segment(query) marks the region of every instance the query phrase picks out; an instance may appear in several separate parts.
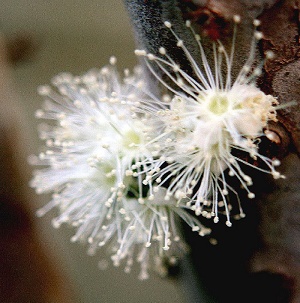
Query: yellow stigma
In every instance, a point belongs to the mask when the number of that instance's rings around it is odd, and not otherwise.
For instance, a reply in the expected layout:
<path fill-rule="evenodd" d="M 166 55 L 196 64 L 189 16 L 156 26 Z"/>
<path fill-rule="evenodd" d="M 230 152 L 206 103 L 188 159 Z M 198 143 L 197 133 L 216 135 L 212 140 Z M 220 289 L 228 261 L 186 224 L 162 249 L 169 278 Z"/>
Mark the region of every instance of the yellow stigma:
<path fill-rule="evenodd" d="M 132 130 L 130 130 L 126 132 L 123 137 L 123 146 L 128 149 L 132 149 L 136 147 L 141 143 L 141 139 L 139 134 L 136 132 Z"/>
<path fill-rule="evenodd" d="M 226 96 L 221 94 L 215 94 L 210 98 L 208 108 L 213 114 L 217 115 L 221 115 L 227 112 L 229 104 L 229 102 Z"/>

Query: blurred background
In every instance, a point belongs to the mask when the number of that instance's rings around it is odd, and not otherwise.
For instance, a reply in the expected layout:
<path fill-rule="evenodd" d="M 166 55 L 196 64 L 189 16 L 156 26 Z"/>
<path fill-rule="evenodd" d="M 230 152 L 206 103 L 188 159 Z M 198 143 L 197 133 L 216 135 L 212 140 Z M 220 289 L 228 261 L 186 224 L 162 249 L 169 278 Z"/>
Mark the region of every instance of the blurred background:
<path fill-rule="evenodd" d="M 74 302 L 92 303 L 101 302 L 131 302 L 184 302 L 179 284 L 174 280 L 160 278 L 152 274 L 149 280 L 142 282 L 137 279 L 138 270 L 126 275 L 122 270 L 111 267 L 103 271 L 98 269 L 98 262 L 102 259 L 101 252 L 94 257 L 87 256 L 86 249 L 77 243 L 73 244 L 69 240 L 73 233 L 72 229 L 66 227 L 56 230 L 51 227 L 51 219 L 55 214 L 51 212 L 41 219 L 35 218 L 35 211 L 47 202 L 50 197 L 38 196 L 28 186 L 32 171 L 27 162 L 28 155 L 37 153 L 40 144 L 36 130 L 38 122 L 34 117 L 34 112 L 41 106 L 42 100 L 35 91 L 39 85 L 49 83 L 52 77 L 63 71 L 81 74 L 94 67 L 101 67 L 107 63 L 112 54 L 118 58 L 118 68 L 132 67 L 137 63 L 133 53 L 134 42 L 129 19 L 121 0 L 63 0 L 44 1 L 40 0 L 5 0 L 1 2 L 0 17 L 0 140 L 0 260 L 0 301 L 5 303 Z"/>

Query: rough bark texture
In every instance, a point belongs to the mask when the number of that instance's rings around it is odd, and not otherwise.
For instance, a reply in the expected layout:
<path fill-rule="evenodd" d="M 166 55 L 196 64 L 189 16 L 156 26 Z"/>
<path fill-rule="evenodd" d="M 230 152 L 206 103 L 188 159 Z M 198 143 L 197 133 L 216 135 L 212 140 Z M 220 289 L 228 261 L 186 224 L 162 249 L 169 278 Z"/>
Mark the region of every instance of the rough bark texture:
<path fill-rule="evenodd" d="M 207 302 L 232 302 L 283 302 L 300 302 L 300 248 L 299 244 L 300 228 L 300 201 L 299 180 L 300 162 L 298 157 L 300 150 L 300 96 L 299 1 L 287 0 L 252 1 L 248 0 L 183 0 L 153 1 L 125 0 L 134 28 L 138 47 L 142 47 L 155 54 L 160 46 L 166 47 L 181 67 L 190 73 L 190 68 L 169 32 L 162 25 L 166 19 L 173 24 L 176 32 L 186 43 L 196 57 L 198 52 L 193 46 L 193 39 L 184 26 L 184 19 L 192 20 L 195 29 L 208 38 L 214 39 L 221 38 L 226 47 L 229 43 L 232 29 L 230 25 L 233 15 L 238 14 L 242 16 L 242 23 L 239 27 L 236 48 L 236 69 L 240 68 L 249 47 L 249 41 L 253 30 L 250 25 L 254 17 L 260 19 L 262 23 L 260 30 L 265 34 L 257 50 L 261 55 L 270 48 L 277 57 L 266 64 L 264 73 L 257 83 L 264 92 L 278 97 L 280 104 L 295 103 L 279 111 L 279 122 L 268 127 L 277 135 L 274 144 L 261 144 L 261 151 L 272 157 L 276 156 L 282 159 L 281 171 L 286 174 L 287 180 L 276 181 L 270 180 L 267 176 L 256 173 L 254 190 L 258 194 L 254 202 L 242 196 L 247 215 L 246 219 L 234 223 L 233 228 L 229 229 L 219 225 L 215 229 L 214 235 L 218 240 L 219 244 L 215 246 L 210 245 L 207 240 L 196 237 L 187 231 L 186 237 L 191 246 L 191 256 L 194 267 L 206 291 L 210 292 L 211 297 Z M 151 87 L 156 90 L 158 85 L 150 76 Z M 209 41 L 203 40 L 209 52 Z"/>

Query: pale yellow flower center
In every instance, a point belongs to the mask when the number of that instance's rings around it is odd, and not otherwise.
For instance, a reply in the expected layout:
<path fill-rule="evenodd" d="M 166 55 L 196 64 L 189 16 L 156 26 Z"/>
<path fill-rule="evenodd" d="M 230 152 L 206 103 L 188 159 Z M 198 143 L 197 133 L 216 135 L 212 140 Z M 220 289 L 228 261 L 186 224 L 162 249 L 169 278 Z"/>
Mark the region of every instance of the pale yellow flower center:
<path fill-rule="evenodd" d="M 213 114 L 217 115 L 221 115 L 227 112 L 228 110 L 229 105 L 229 101 L 227 97 L 225 95 L 219 94 L 215 94 L 210 98 L 208 108 Z"/>
<path fill-rule="evenodd" d="M 136 132 L 132 130 L 130 130 L 126 132 L 123 137 L 123 146 L 127 149 L 132 149 L 136 148 L 140 143 L 141 145 L 141 139 L 140 135 Z"/>

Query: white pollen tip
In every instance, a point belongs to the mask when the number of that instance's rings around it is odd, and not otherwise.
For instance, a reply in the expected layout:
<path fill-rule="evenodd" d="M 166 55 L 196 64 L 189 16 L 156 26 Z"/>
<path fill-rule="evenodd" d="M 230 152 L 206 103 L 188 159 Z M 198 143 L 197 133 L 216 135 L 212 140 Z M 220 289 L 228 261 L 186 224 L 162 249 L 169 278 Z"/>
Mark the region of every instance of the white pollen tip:
<path fill-rule="evenodd" d="M 261 21 L 257 19 L 254 19 L 253 21 L 253 25 L 256 26 L 256 27 L 261 25 Z"/>
<path fill-rule="evenodd" d="M 233 21 L 236 23 L 240 23 L 241 21 L 241 16 L 239 15 L 234 15 L 233 17 Z"/>
<path fill-rule="evenodd" d="M 281 175 L 279 172 L 275 171 L 271 173 L 273 174 L 272 175 L 274 179 L 278 179 L 282 176 Z"/>
<path fill-rule="evenodd" d="M 55 220 L 51 220 L 53 221 L 51 222 L 53 227 L 56 229 L 57 229 L 61 226 L 61 222 L 60 224 L 57 220 L 53 219 Z"/>
<path fill-rule="evenodd" d="M 186 20 L 186 27 L 190 27 L 191 25 L 191 21 L 190 20 Z"/>
<path fill-rule="evenodd" d="M 228 195 L 228 193 L 229 193 L 227 189 L 223 189 L 222 192 L 224 195 Z"/>
<path fill-rule="evenodd" d="M 165 55 L 166 53 L 166 49 L 164 47 L 160 47 L 159 50 L 159 52 L 161 55 Z"/>
<path fill-rule="evenodd" d="M 147 54 L 148 59 L 150 60 L 154 60 L 155 58 L 156 57 L 152 54 Z"/>
<path fill-rule="evenodd" d="M 42 118 L 44 115 L 44 111 L 40 109 L 35 112 L 35 117 L 38 118 Z"/>
<path fill-rule="evenodd" d="M 251 199 L 255 198 L 255 194 L 250 192 L 248 195 L 248 198 Z"/>
<path fill-rule="evenodd" d="M 176 64 L 173 66 L 173 71 L 176 72 L 178 72 L 180 70 L 180 66 Z M 179 81 L 178 81 L 179 83 L 181 82 Z M 179 80 L 179 79 L 178 78 L 178 80 Z"/>
<path fill-rule="evenodd" d="M 226 221 L 226 225 L 229 227 L 233 226 L 231 225 L 233 224 L 229 221 Z"/>
<path fill-rule="evenodd" d="M 140 204 L 144 204 L 145 202 L 146 201 L 142 198 L 139 198 L 138 201 Z"/>
<path fill-rule="evenodd" d="M 253 72 L 254 75 L 256 76 L 260 76 L 262 74 L 262 70 L 260 68 L 256 68 Z"/>
<path fill-rule="evenodd" d="M 109 62 L 111 65 L 115 65 L 117 62 L 117 58 L 115 56 L 111 56 L 109 60 Z"/>
<path fill-rule="evenodd" d="M 240 218 L 245 218 L 246 216 L 246 214 L 242 212 L 240 214 Z"/>
<path fill-rule="evenodd" d="M 263 37 L 263 33 L 258 31 L 257 30 L 254 34 L 254 36 L 257 40 L 261 40 Z"/>
<path fill-rule="evenodd" d="M 73 243 L 77 241 L 78 240 L 76 236 L 72 236 L 74 237 L 71 237 L 70 241 Z"/>
<path fill-rule="evenodd" d="M 274 59 L 275 57 L 275 55 L 273 51 L 269 50 L 268 51 L 267 50 L 265 54 L 266 58 L 267 59 Z"/>
<path fill-rule="evenodd" d="M 224 46 L 219 46 L 218 49 L 219 54 L 220 53 L 224 53 L 225 51 L 225 50 Z"/>
<path fill-rule="evenodd" d="M 172 26 L 172 25 L 169 21 L 165 21 L 164 24 L 167 28 L 171 28 Z"/>
<path fill-rule="evenodd" d="M 192 231 L 199 231 L 200 229 L 200 227 L 198 226 L 193 226 L 192 229 Z"/>
<path fill-rule="evenodd" d="M 49 94 L 51 91 L 51 90 L 50 86 L 46 85 L 42 85 L 38 87 L 37 90 L 38 94 L 40 95 L 44 95 L 44 96 Z"/>
<path fill-rule="evenodd" d="M 183 47 L 183 41 L 182 40 L 178 40 L 177 45 L 179 47 Z"/>
<path fill-rule="evenodd" d="M 135 55 L 140 56 L 145 56 L 147 54 L 145 50 L 138 50 L 138 49 L 134 51 Z"/>

